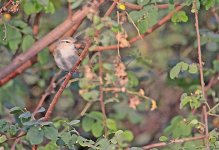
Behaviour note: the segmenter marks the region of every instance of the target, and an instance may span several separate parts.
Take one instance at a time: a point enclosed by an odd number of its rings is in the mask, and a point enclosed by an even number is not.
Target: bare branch
[[[153,148],[164,147],[170,145],[170,144],[183,143],[185,142],[198,140],[205,139],[205,136],[198,136],[196,137],[183,138],[181,139],[170,140],[170,142],[162,142],[148,145],[143,147],[144,150],[149,150]]]

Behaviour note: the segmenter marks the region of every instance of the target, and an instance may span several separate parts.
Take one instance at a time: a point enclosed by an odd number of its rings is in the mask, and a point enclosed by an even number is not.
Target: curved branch
[[[130,45],[131,44],[144,37],[153,32],[160,27],[169,21],[174,14],[176,12],[182,9],[183,7],[184,6],[180,5],[176,7],[175,10],[171,11],[169,14],[162,18],[159,22],[149,29],[145,33],[132,38],[132,39],[129,40]],[[95,51],[99,51],[110,50],[117,49],[118,45],[112,45],[108,46],[98,46],[95,50]]]
[[[184,143],[185,142],[198,140],[205,139],[205,136],[199,136],[195,137],[183,138],[182,139],[170,140],[170,142],[162,142],[148,145],[143,147],[144,150],[149,150],[153,148],[155,148],[167,146],[171,144],[180,143]]]

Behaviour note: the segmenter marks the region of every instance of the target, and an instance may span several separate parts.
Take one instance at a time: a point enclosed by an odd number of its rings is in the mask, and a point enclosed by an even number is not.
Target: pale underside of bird
[[[70,38],[66,38],[59,41],[53,53],[56,64],[61,70],[66,71],[70,71],[77,61],[78,61],[79,57],[77,50],[78,51],[75,47],[75,41],[74,39],[69,37]]]

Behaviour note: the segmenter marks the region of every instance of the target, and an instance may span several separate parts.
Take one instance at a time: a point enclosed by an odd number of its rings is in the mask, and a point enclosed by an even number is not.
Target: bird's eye
[[[67,43],[72,43],[69,41],[64,41]]]

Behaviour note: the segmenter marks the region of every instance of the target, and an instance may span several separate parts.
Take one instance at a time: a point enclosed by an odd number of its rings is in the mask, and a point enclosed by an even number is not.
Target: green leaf
[[[4,135],[1,135],[0,138],[0,144],[5,142],[7,139],[8,138]]]
[[[172,22],[176,23],[183,22],[187,22],[188,20],[188,16],[187,16],[185,11],[181,11],[174,13],[174,14],[171,19]]]
[[[213,69],[218,72],[219,72],[219,60],[214,60],[213,63]]]
[[[71,136],[70,132],[63,132],[60,137],[66,145],[67,143],[68,145],[70,138],[71,140]]]
[[[149,27],[148,21],[145,19],[142,20],[137,23],[137,26],[141,34],[145,33]]]
[[[14,53],[16,49],[17,50],[19,45],[21,41],[20,39],[14,39],[13,41],[9,41],[9,47]]]
[[[109,128],[109,129],[114,131],[117,130],[116,122],[112,119],[107,119],[106,122],[107,128]]]
[[[26,14],[29,15],[33,13],[36,13],[35,5],[31,2],[25,2],[23,6],[23,9]]]
[[[76,9],[78,7],[82,4],[83,0],[75,0],[74,2],[73,0],[71,7],[72,9]]]
[[[182,71],[187,71],[189,67],[189,64],[188,64],[184,62],[182,62],[181,65],[182,65],[181,68]]]
[[[43,128],[42,128],[44,132],[44,135],[47,139],[54,140],[58,137],[58,131],[55,127],[51,126],[43,126]]]
[[[143,14],[141,12],[137,11],[131,11],[129,14],[129,15],[131,18],[135,23],[139,20],[140,20]],[[130,22],[131,22],[131,21],[130,20]]]
[[[180,109],[181,109],[186,106],[186,105],[190,103],[191,99],[190,96],[182,96],[181,98]]]
[[[12,20],[12,25],[20,28],[24,28],[23,29],[27,27],[29,25],[21,20]]]
[[[137,2],[138,4],[143,6],[144,5],[148,4],[150,1],[151,0],[137,0]]]
[[[23,111],[24,110],[19,107],[16,106],[10,109],[10,111],[11,114],[19,114],[23,112]]]
[[[67,124],[71,126],[78,124],[79,122],[80,124],[80,120],[72,120],[72,121]]]
[[[85,100],[90,101],[94,101],[98,99],[99,95],[99,91],[97,90],[90,90],[92,91],[83,92],[83,94],[81,95]]]
[[[101,150],[107,149],[108,150],[109,147],[112,148],[112,150],[113,150],[112,146],[112,144],[111,146],[109,141],[110,140],[108,140],[104,138],[102,139],[100,139],[100,140],[96,142],[95,146],[99,148],[100,150],[103,149]]]
[[[2,132],[6,132],[8,130],[9,124],[9,123],[4,120],[0,120],[0,131]]]
[[[32,121],[23,122],[22,124],[25,126],[32,126],[37,124],[39,123],[35,120],[30,120]]]
[[[132,72],[127,72],[128,74],[128,87],[132,88],[137,86],[139,83],[138,78],[135,76],[137,75]]]
[[[128,142],[131,142],[134,138],[134,136],[132,132],[128,130],[124,131],[121,135],[124,140]]]
[[[32,29],[30,27],[26,27],[22,29],[21,32],[25,34],[32,34]]]
[[[26,138],[31,144],[32,145],[37,145],[43,142],[44,133],[42,129],[38,127],[33,126],[33,127],[30,128],[27,132]]]
[[[196,119],[193,119],[189,124],[194,125],[196,125],[200,122]]]
[[[95,121],[95,120],[89,117],[85,116],[82,120],[82,127],[85,132],[86,132],[90,131],[92,126]]]
[[[134,21],[138,28],[140,32],[140,33],[144,33],[157,22],[158,14],[158,8],[154,6],[150,5],[151,6],[145,6],[142,10],[138,11],[131,11],[130,15],[129,13],[130,18]]]
[[[19,130],[18,125],[10,125],[9,130],[8,129],[9,134],[14,136],[15,135],[17,134],[18,130]]]
[[[100,137],[101,136],[103,131],[103,127],[102,122],[96,121],[98,122],[93,123],[92,126],[91,130],[92,134],[96,137]]]
[[[181,70],[181,65],[175,65],[170,71],[170,78],[172,79],[177,78]]]
[[[198,71],[197,65],[196,64],[193,64],[189,65],[189,73],[194,74],[196,74]]]
[[[35,41],[33,37],[34,36],[29,35],[25,35],[23,39],[21,47],[23,51],[27,50],[29,47],[30,49],[30,47]]]
[[[48,49],[46,49],[44,50],[38,54],[38,60],[41,65],[47,64],[48,60],[49,62],[50,55]]]
[[[202,3],[205,7],[206,11],[207,10],[212,7],[215,6],[215,0],[203,0]]]
[[[86,146],[91,147],[95,142],[91,140],[86,139],[80,136],[78,136],[77,139],[78,143],[82,146],[85,147]]]
[[[50,1],[48,5],[44,7],[45,11],[45,13],[49,13],[53,14],[55,12],[55,8],[53,3],[51,2]]]
[[[19,118],[23,118],[26,119],[30,118],[32,114],[28,111],[25,112],[20,115],[19,114]]]
[[[169,139],[165,136],[161,136],[159,139],[159,141],[163,142],[167,142],[168,140]]]
[[[90,112],[87,116],[88,116],[96,120],[97,121],[98,121],[102,122],[103,118],[103,116],[101,112],[95,111]]]

